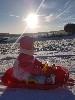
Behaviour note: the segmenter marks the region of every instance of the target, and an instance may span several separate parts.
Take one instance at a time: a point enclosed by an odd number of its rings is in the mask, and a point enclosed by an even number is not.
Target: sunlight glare
[[[26,20],[27,23],[30,28],[35,28],[38,22],[38,18],[36,14],[31,13],[31,15],[30,13]]]

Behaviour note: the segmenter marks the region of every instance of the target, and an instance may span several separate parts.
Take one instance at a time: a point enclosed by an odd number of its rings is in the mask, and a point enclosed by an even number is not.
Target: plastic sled
[[[47,79],[46,77],[46,82],[43,84],[38,84],[33,81],[28,82],[28,83],[25,81],[20,81],[15,78],[14,79],[13,72],[13,67],[8,69],[4,74],[2,77],[2,81],[3,85],[4,85],[11,88],[20,88],[35,89],[46,89],[44,90],[59,88],[57,87],[61,87],[65,84],[66,84],[69,78],[69,74],[67,69],[61,66],[55,66],[55,68],[49,67],[48,68],[46,72],[46,74],[45,72]],[[55,83],[53,84],[49,83],[48,80],[51,74],[54,74],[55,76]]]

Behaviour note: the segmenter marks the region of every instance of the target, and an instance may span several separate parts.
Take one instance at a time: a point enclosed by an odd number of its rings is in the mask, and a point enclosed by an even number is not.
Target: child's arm
[[[37,67],[42,69],[43,67],[43,66],[42,62],[37,59],[35,59],[34,64],[34,66],[39,66]]]
[[[25,63],[25,61],[23,65],[23,63],[21,64],[20,65],[22,69],[32,74],[39,75],[42,73],[42,69],[40,67],[36,66],[35,67],[33,63]]]

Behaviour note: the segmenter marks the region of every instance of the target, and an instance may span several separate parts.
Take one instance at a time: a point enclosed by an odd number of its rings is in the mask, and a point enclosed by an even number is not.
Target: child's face
[[[31,49],[26,49],[29,51],[34,51],[34,44],[33,42],[32,47]]]

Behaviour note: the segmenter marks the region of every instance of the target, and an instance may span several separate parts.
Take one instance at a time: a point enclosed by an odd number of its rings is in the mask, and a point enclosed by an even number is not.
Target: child
[[[15,78],[21,81],[25,81],[23,80],[27,81],[33,78],[34,75],[34,79],[38,81],[38,82],[42,84],[43,82],[44,84],[45,78],[46,80],[45,76],[42,76],[43,71],[42,68],[43,70],[43,65],[39,60],[35,59],[33,55],[34,53],[34,38],[29,36],[25,36],[21,38],[20,41],[20,53],[18,57],[17,58],[17,59],[14,64],[13,69],[13,74]]]

